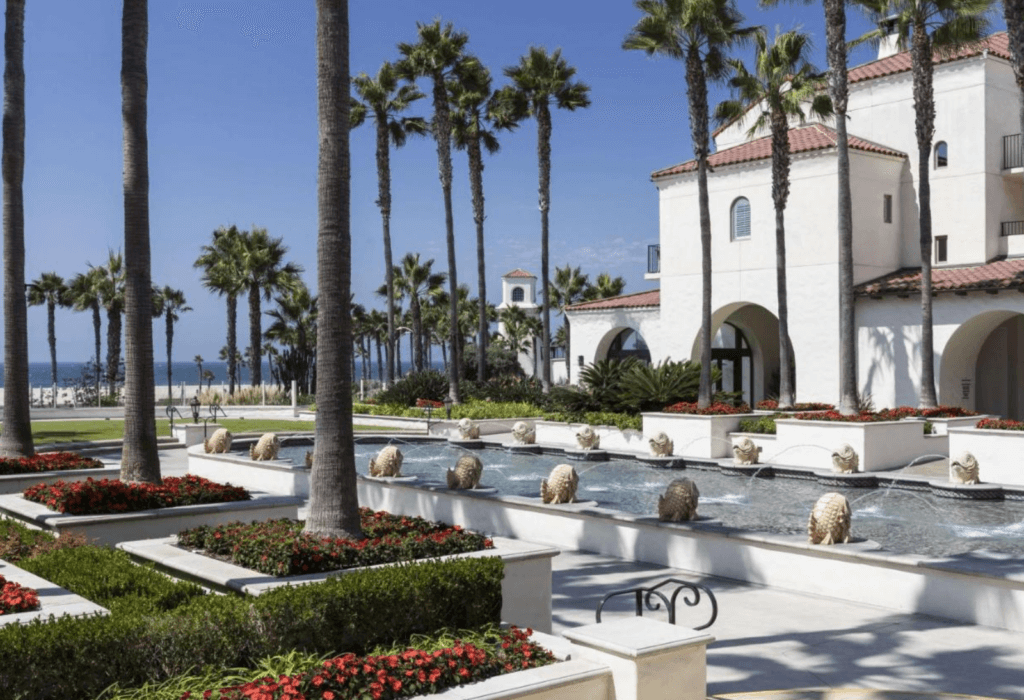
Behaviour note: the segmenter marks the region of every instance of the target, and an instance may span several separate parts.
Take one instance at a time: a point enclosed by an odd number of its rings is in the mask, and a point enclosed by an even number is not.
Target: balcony
[[[660,244],[648,245],[647,268],[647,274],[660,274]]]
[[[1001,222],[1001,237],[1024,235],[1024,221]]]
[[[1003,137],[1003,170],[1024,167],[1024,141],[1021,134],[1009,135]]]

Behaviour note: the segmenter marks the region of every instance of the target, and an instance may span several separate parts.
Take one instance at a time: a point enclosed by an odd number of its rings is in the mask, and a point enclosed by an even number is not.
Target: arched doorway
[[[779,346],[777,316],[763,306],[747,302],[737,302],[720,307],[712,315],[712,362],[722,371],[722,380],[718,390],[739,392],[747,404],[752,406],[757,402],[771,395],[776,395],[778,390]],[[694,340],[690,357],[695,361],[700,361],[700,331],[698,327]]]
[[[942,355],[939,386],[939,399],[941,404],[960,406],[967,409],[1017,420],[1024,419],[1024,315],[1014,311],[1000,310],[979,314],[960,326],[947,342]]]
[[[647,364],[651,363],[651,355],[646,342],[637,330],[626,328],[614,336],[606,351],[606,359],[616,359],[620,360],[631,357]]]
[[[711,355],[713,364],[719,370],[720,376],[715,387],[715,391],[734,392],[742,395],[744,403],[751,405],[754,396],[755,374],[752,349],[745,335],[738,327],[727,321],[722,324],[713,338]]]

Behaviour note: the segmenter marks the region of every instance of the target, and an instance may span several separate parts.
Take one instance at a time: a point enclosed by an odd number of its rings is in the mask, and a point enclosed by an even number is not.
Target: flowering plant
[[[422,518],[398,516],[361,507],[360,516],[364,539],[324,538],[303,533],[304,522],[285,519],[248,523],[235,522],[217,526],[201,526],[178,533],[178,545],[185,548],[204,551],[207,555],[223,557],[240,566],[275,576],[288,576],[329,571],[482,550],[493,547],[493,542],[482,535],[466,531],[460,527],[430,522]]]
[[[493,648],[483,648],[457,640],[454,645],[431,652],[411,649],[395,654],[358,656],[350,653],[325,661],[319,670],[290,676],[268,677],[242,685],[206,691],[194,697],[217,700],[339,700],[370,698],[374,700],[385,700],[438,692],[447,688],[523,669],[548,665],[556,661],[550,652],[529,640],[532,630],[524,631],[513,626]],[[186,692],[181,700],[192,698],[192,692]]]
[[[796,403],[788,410],[801,411],[817,411],[832,410],[835,408],[833,404],[809,402],[807,403]],[[777,400],[767,399],[756,403],[755,408],[759,410],[769,410],[773,411],[778,410],[779,405]]]
[[[807,420],[837,422],[848,422],[859,423],[892,421],[899,420],[900,418],[881,413],[866,412],[850,415],[842,415],[838,411],[832,410],[831,411],[815,412],[802,412],[794,414],[789,417],[799,420]]]
[[[712,404],[706,408],[698,408],[696,402],[678,402],[678,403],[665,407],[662,412],[671,413],[689,414],[700,415],[730,415],[746,413],[750,412],[749,407],[743,404],[738,407],[723,403],[716,403]]]
[[[1020,431],[1024,431],[1024,422],[1012,420],[986,418],[979,421],[976,425],[978,429],[1001,430]]]
[[[907,406],[900,406],[894,408],[881,410],[877,412],[863,412],[854,415],[844,416],[833,410],[825,412],[811,413],[799,413],[791,417],[801,420],[817,420],[843,422],[869,422],[896,421],[911,417],[936,418],[964,417],[978,414],[955,406],[940,406],[929,409],[923,409]]]
[[[420,398],[416,400],[416,407],[420,408],[424,408],[439,409],[444,408],[444,402],[427,399]]]
[[[95,480],[91,478],[81,482],[66,482],[60,480],[51,484],[37,484],[22,492],[25,499],[40,503],[55,511],[77,515],[120,513],[177,506],[250,500],[251,496],[244,488],[216,483],[194,475],[164,478],[161,484],[129,483],[109,479]]]
[[[25,457],[0,459],[0,475],[18,474],[49,471],[60,471],[82,469],[102,468],[102,462],[92,458],[83,457],[77,453],[67,452],[54,452]]]
[[[38,593],[33,589],[25,587],[0,575],[0,615],[27,611],[37,609],[39,606]]]

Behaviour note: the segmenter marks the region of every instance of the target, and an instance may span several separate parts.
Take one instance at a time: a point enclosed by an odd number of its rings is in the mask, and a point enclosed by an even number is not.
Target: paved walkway
[[[708,693],[716,698],[739,700],[901,700],[944,697],[948,694],[1015,699],[1024,698],[1024,634],[924,616],[900,614],[880,608],[711,577],[583,552],[564,552],[553,560],[553,625],[556,633],[572,626],[593,623],[597,604],[609,591],[659,582],[673,576],[705,584],[716,593],[720,610],[718,620],[709,631],[717,638],[708,650]],[[161,468],[165,476],[185,474],[188,466],[184,449],[160,450]],[[605,618],[632,613],[632,600],[623,596],[607,604]],[[707,618],[703,608],[688,610],[680,603],[680,624],[700,624]],[[119,449],[111,449],[98,456],[118,460]],[[663,620],[664,612],[647,613]],[[779,689],[817,689],[798,692]]]

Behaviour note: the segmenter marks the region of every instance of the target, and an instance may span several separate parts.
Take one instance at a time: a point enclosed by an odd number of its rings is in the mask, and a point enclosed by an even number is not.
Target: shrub
[[[518,378],[506,376],[489,378],[486,382],[466,382],[463,394],[465,399],[498,402],[509,402],[528,403],[538,405],[545,399],[540,382],[532,378]]]
[[[4,576],[0,575],[0,616],[11,613],[16,613],[29,611],[39,608],[38,594],[36,590],[21,585],[16,582],[7,580]]]
[[[835,409],[835,405],[826,403],[807,402],[805,403],[796,403],[788,410],[797,411],[806,411],[831,410]],[[756,403],[755,408],[758,410],[768,410],[775,411],[779,408],[777,399],[766,399]]]
[[[40,503],[55,511],[77,515],[119,513],[177,506],[248,500],[252,497],[244,488],[220,484],[192,475],[183,477],[168,477],[159,485],[139,483],[128,483],[107,479],[68,483],[60,480],[51,484],[38,484],[23,491],[24,499]]]
[[[0,519],[0,559],[16,565],[22,560],[48,552],[69,548],[80,547],[86,545],[86,538],[81,535],[64,533],[58,538],[47,532],[31,529],[15,521]]]
[[[502,564],[499,558],[487,557],[360,570],[313,585],[279,588],[255,598],[210,595],[197,597],[171,611],[150,616],[127,610],[107,617],[67,618],[0,628],[0,684],[6,697],[44,700],[94,697],[116,681],[122,687],[134,687],[184,674],[195,667],[250,667],[261,658],[294,650],[318,654],[343,650],[362,653],[376,644],[388,644],[445,627],[470,628],[500,621]]]
[[[639,362],[634,358],[629,357],[621,360],[615,359],[606,359],[597,361],[590,365],[585,366],[580,373],[580,383],[589,393],[599,405],[607,410],[617,410],[623,408],[623,399],[622,386],[625,375],[633,369]]]
[[[102,468],[104,463],[96,459],[84,457],[76,453],[68,452],[56,452],[35,455],[31,457],[12,458],[0,459],[0,475],[19,474],[49,471],[59,471]]]
[[[762,415],[756,418],[741,419],[739,425],[739,432],[743,432],[765,434],[776,434],[776,418],[785,414]]]
[[[655,411],[672,403],[696,400],[699,386],[700,364],[695,362],[672,362],[668,360],[655,366],[638,363],[631,367],[624,375],[621,383],[622,403],[637,411]]]
[[[486,358],[489,377],[505,377],[520,378],[524,376],[524,372],[518,360],[518,354],[503,344],[491,342],[486,347]],[[463,349],[462,354],[466,380],[477,381],[479,376],[477,365],[477,344],[467,344]]]
[[[365,539],[356,541],[340,538],[324,538],[302,533],[303,522],[284,519],[246,524],[236,522],[218,526],[201,526],[183,531],[178,535],[179,545],[188,549],[200,550],[212,556],[223,557],[240,566],[275,576],[287,576],[330,571],[474,551],[494,547],[490,540],[481,535],[465,531],[461,527],[429,522],[421,518],[397,516],[362,508],[359,514]]]
[[[264,404],[264,388],[251,386],[237,386],[234,395],[215,389],[205,390],[200,393],[199,400],[204,406],[210,404],[251,406]],[[290,392],[278,387],[266,386],[265,403],[268,405],[291,405]]]
[[[705,408],[698,408],[696,402],[680,402],[665,407],[662,411],[668,413],[675,413],[699,415],[732,415],[736,414],[749,413],[749,408],[745,405],[735,406],[724,403],[714,403]]]
[[[377,394],[374,398],[377,404],[395,404],[405,407],[414,406],[417,399],[429,399],[441,402],[448,393],[448,379],[446,375],[436,370],[427,370],[420,372],[412,372],[397,381],[387,389]]]
[[[599,412],[591,411],[580,413],[550,413],[545,416],[546,419],[555,421],[585,423],[592,425],[604,425],[617,427],[621,430],[642,430],[642,416],[625,413],[603,411]]]
[[[511,402],[498,403],[483,401],[473,401],[468,403],[452,406],[452,418],[456,420],[467,418],[475,420],[512,418],[525,417],[542,417],[546,415],[545,411],[535,405],[529,403]]]

